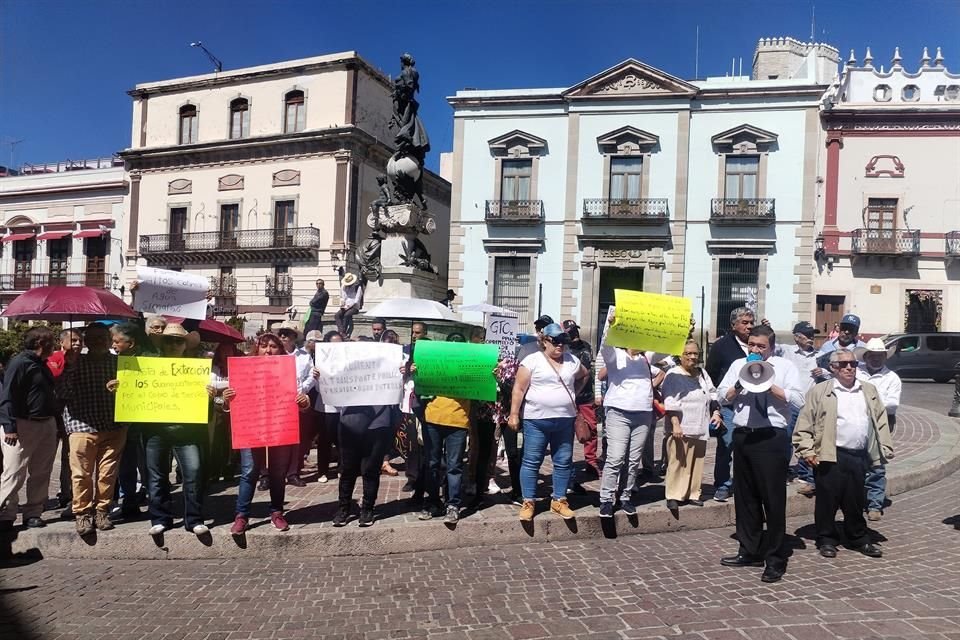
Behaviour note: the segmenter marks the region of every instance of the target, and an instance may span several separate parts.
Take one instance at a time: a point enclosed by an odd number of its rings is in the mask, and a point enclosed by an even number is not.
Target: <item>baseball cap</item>
[[[306,333],[305,340],[308,341],[321,342],[323,339],[323,335],[321,331],[316,330],[312,330]]]
[[[793,328],[792,334],[801,334],[807,337],[812,337],[816,334],[816,330],[809,322],[805,321],[801,321],[796,324]]]
[[[570,341],[570,336],[565,332],[561,326],[555,323],[550,323],[543,329],[544,337],[549,339],[555,344],[568,344]]]
[[[860,318],[856,315],[852,314],[845,314],[841,319],[839,325],[850,325],[855,327],[859,329],[861,322]]]
[[[563,321],[562,326],[564,330],[568,332],[573,329],[575,330],[579,330],[579,325],[572,319],[568,319]]]
[[[555,324],[553,319],[548,315],[542,315],[533,323],[537,331],[543,331],[546,326],[551,324]]]

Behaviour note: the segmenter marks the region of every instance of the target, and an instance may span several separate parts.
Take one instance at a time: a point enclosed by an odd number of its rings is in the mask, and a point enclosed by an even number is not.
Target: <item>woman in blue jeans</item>
[[[268,475],[270,498],[270,521],[279,531],[286,531],[290,529],[283,513],[286,482],[286,471],[293,456],[299,455],[299,445],[281,446],[241,450],[240,455],[241,467],[235,519],[230,531],[232,535],[237,536],[244,534],[248,526],[250,507],[261,471],[266,465]],[[261,334],[257,341],[256,356],[277,356],[285,354],[285,350],[278,336],[272,333]],[[223,411],[230,412],[230,402],[236,397],[236,389],[228,388],[223,391]],[[309,405],[309,397],[299,392],[296,401],[301,410]]]
[[[521,521],[530,522],[534,516],[537,479],[549,444],[553,466],[551,511],[566,519],[575,518],[566,498],[566,490],[571,478],[574,424],[577,408],[574,398],[587,381],[589,372],[578,359],[566,351],[570,338],[557,323],[551,323],[544,328],[542,342],[543,350],[526,356],[520,364],[514,385],[508,427],[515,432],[519,429],[521,407],[523,412],[523,450],[520,477],[523,501],[519,516]]]

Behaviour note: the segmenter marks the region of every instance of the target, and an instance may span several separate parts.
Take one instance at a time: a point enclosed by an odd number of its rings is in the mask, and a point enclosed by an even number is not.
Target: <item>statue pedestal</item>
[[[381,244],[380,259],[384,274],[388,269],[397,268],[405,268],[401,261],[403,256],[407,255],[413,248],[416,234],[412,233],[401,233],[387,232]]]
[[[431,300],[439,300],[444,297],[446,289],[446,282],[441,282],[437,274],[405,266],[383,266],[380,282],[369,282],[364,292],[364,308],[369,309],[375,304],[391,298],[419,298]],[[384,241],[384,251],[386,251],[386,241]]]

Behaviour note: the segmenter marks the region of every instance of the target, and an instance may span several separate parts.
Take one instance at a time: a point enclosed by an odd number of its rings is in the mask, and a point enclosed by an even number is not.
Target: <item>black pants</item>
[[[734,482],[736,529],[742,555],[763,558],[768,566],[784,568],[788,553],[784,543],[785,530],[786,486],[788,459],[788,435],[785,429],[769,427],[755,430],[735,427],[733,435]],[[861,475],[861,489],[864,480]]]
[[[511,495],[516,497],[521,495],[520,474],[520,469],[522,458],[522,447],[518,446],[518,432],[506,426],[502,431],[506,456],[508,464],[508,468],[511,481]]]
[[[837,448],[837,462],[820,462],[815,469],[816,486],[815,511],[815,524],[817,535],[817,545],[830,544],[836,546],[839,540],[836,529],[835,516],[838,508],[842,511],[844,519],[844,533],[848,543],[857,548],[870,542],[868,528],[863,514],[866,507],[866,500],[864,488],[864,478],[869,468],[869,462],[865,452]]]
[[[339,427],[340,470],[339,489],[339,504],[341,508],[349,508],[352,503],[352,497],[358,475],[363,477],[363,494],[361,506],[364,509],[373,509],[379,489],[383,458],[392,441],[393,432],[391,428],[369,429],[369,420],[363,414],[349,414],[341,417]]]
[[[322,332],[323,326],[323,313],[315,309],[311,309],[310,316],[304,328],[304,335],[312,330],[316,330]]]
[[[416,421],[412,420],[405,421],[406,436],[409,444],[410,450],[406,458],[406,475],[408,482],[414,489],[414,498],[422,498],[427,488],[428,476],[429,448],[428,444],[429,436],[426,429],[424,414],[421,407],[413,411],[421,426],[423,444],[419,444]]]
[[[477,455],[475,473],[475,495],[477,500],[487,493],[489,476],[488,472],[494,451],[496,426],[492,419],[486,418],[476,418],[476,436],[477,442],[469,445],[477,447]]]
[[[317,426],[317,456],[318,474],[321,476],[326,476],[330,477],[330,471],[329,467],[332,456],[332,447],[337,441],[337,432],[339,424],[339,413],[327,413],[315,412],[314,418]]]
[[[312,446],[312,443],[317,433],[317,422],[313,409],[299,412],[299,430],[300,436],[299,451],[297,455],[292,456],[286,471],[286,477],[299,476],[304,464],[304,458],[309,452]]]
[[[334,316],[338,331],[345,336],[349,336],[352,334],[353,326],[353,316],[357,314],[360,309],[360,305],[353,305],[345,309],[338,309]]]

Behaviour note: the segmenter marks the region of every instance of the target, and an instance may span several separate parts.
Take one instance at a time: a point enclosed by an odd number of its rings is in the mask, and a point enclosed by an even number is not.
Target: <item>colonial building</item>
[[[761,40],[756,48],[751,76],[733,76],[686,81],[631,58],[567,88],[460,91],[448,100],[455,110],[450,282],[467,303],[485,301],[515,309],[527,325],[540,313],[577,320],[585,333],[593,337],[618,287],[691,297],[697,319],[713,339],[729,329],[729,310],[746,303],[783,328],[811,306],[817,159],[822,146],[818,113],[819,99],[836,76],[839,54],[832,47],[782,38]]]
[[[123,239],[120,232],[124,224],[124,201],[129,189],[121,160],[106,158],[39,165],[26,165],[15,175],[0,178],[0,219],[3,227],[0,239],[0,305],[5,306],[16,296],[33,287],[53,285],[90,286],[120,291],[123,266]]]
[[[122,152],[131,181],[126,242],[128,271],[132,277],[136,264],[186,270],[210,276],[217,316],[245,315],[248,331],[306,313],[317,277],[324,279],[331,293],[330,312],[338,308],[338,269],[355,267],[355,246],[370,234],[366,221],[368,206],[378,195],[377,176],[382,173],[392,150],[393,133],[387,128],[392,111],[390,79],[352,51],[204,75],[140,84],[133,89],[133,121],[131,147]],[[448,245],[449,183],[428,171],[423,188],[439,231],[423,240],[442,272],[437,278],[437,298],[445,288]],[[376,300],[377,284],[368,288],[368,301]]]
[[[845,312],[854,312],[863,319],[862,331],[871,335],[907,331],[960,330],[960,179],[960,75],[947,71],[939,47],[932,59],[926,47],[908,72],[898,48],[887,66],[875,61],[869,48],[861,62],[851,53],[840,81],[825,98],[822,117],[826,135],[826,189],[822,213],[822,232],[817,239],[818,266],[815,306],[809,310],[821,331],[830,326]]]

